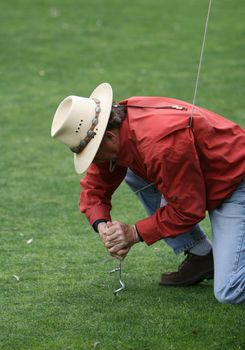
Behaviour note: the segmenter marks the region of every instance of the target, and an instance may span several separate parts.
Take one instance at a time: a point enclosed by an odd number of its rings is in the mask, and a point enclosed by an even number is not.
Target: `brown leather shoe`
[[[212,249],[208,254],[204,256],[200,256],[187,252],[185,253],[187,256],[185,260],[181,264],[176,272],[163,273],[160,281],[160,285],[167,286],[189,286],[197,284],[201,282],[205,279],[213,279],[214,267],[213,258],[213,254]]]

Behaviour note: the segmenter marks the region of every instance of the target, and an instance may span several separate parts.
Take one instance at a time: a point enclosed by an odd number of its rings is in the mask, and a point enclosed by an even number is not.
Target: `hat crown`
[[[87,133],[91,126],[92,121],[95,115],[96,103],[92,98],[88,98],[76,96],[68,96],[61,102],[56,111],[52,125],[51,132],[51,136],[57,139],[71,148],[79,145],[80,141],[86,137]]]

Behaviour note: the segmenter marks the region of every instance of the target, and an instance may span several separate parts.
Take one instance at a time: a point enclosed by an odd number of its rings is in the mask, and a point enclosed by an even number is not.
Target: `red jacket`
[[[165,207],[159,209],[151,216],[138,221],[136,225],[139,233],[147,244],[151,244],[160,239],[186,232],[205,217],[205,211],[213,209],[220,205],[222,201],[230,195],[242,180],[245,174],[245,131],[232,122],[212,112],[199,107],[195,107],[191,128],[189,127],[192,105],[182,101],[168,98],[152,97],[133,97],[120,102],[129,106],[156,106],[167,107],[165,109],[127,107],[127,115],[120,129],[120,153],[115,170],[110,174],[108,163],[101,165],[91,165],[81,183],[82,189],[80,201],[80,210],[85,213],[91,224],[101,218],[110,220],[111,196],[124,178],[128,167],[143,178],[155,184],[156,188],[163,194],[168,203]]]

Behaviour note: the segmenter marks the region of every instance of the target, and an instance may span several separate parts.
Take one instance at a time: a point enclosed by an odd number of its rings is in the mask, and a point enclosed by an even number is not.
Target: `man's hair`
[[[112,106],[108,124],[107,125],[107,130],[116,129],[114,128],[118,129],[121,127],[122,123],[126,116],[126,106],[115,103],[113,103]]]

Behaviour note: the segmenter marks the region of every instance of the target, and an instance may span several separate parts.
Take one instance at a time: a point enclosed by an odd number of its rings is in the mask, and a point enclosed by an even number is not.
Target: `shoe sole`
[[[193,280],[188,282],[188,281],[184,283],[162,283],[160,280],[159,285],[163,286],[176,287],[186,287],[196,285],[204,281],[205,280],[212,280],[214,277],[213,273],[210,273],[204,276],[199,277],[197,280],[193,281]]]

